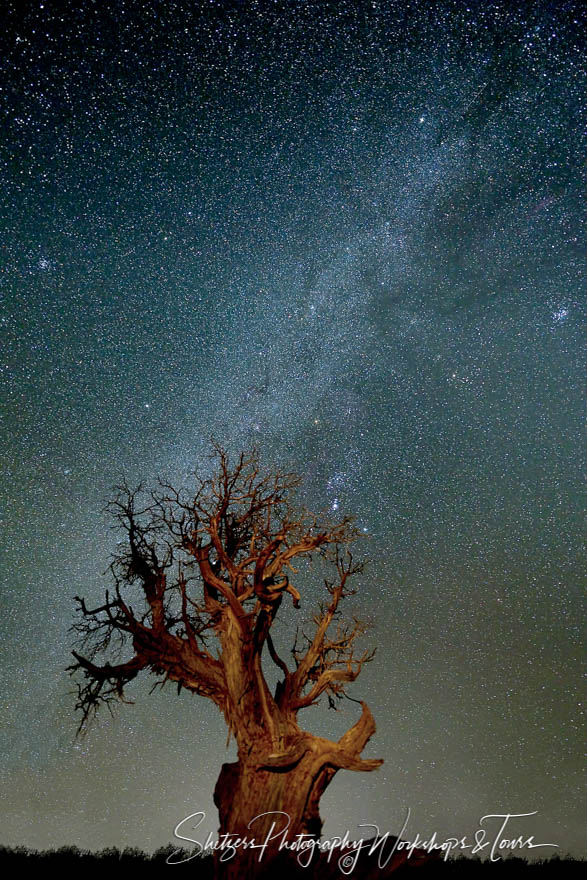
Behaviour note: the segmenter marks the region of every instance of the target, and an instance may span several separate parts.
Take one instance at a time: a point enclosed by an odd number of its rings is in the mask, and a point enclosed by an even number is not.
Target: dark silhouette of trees
[[[365,631],[358,619],[345,620],[340,613],[341,601],[352,592],[350,581],[364,566],[354,560],[350,548],[359,535],[348,518],[325,526],[307,512],[295,514],[289,501],[299,479],[290,473],[262,473],[256,452],[242,454],[232,467],[223,449],[215,446],[216,472],[211,479],[198,479],[192,493],[161,483],[156,491],[131,490],[124,484],[109,507],[127,538],[110,566],[114,583],[101,606],[89,609],[83,598],[76,597],[81,618],[74,628],[82,639],[70,669],[77,679],[81,731],[100,705],[125,699],[125,687],[144,670],[195,694],[209,698],[219,707],[237,744],[238,761],[223,765],[214,794],[220,817],[220,832],[263,839],[276,816],[250,821],[267,812],[281,811],[289,816],[288,840],[301,833],[320,837],[319,799],[338,770],[372,771],[383,761],[361,759],[361,753],[375,730],[374,718],[364,702],[359,720],[336,742],[303,731],[297,715],[325,698],[334,706],[375,652],[357,652],[357,638]],[[288,662],[278,653],[271,631],[281,603],[302,604],[295,565],[319,556],[331,573],[324,581],[325,601],[320,607],[309,633],[300,628]],[[253,876],[259,853],[241,848],[235,858],[216,867],[222,877]],[[280,679],[271,693],[261,661],[274,663]],[[266,850],[262,867],[267,868],[277,853]]]

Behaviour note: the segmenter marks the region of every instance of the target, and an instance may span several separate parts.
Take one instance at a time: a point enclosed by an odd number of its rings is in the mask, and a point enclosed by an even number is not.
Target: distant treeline
[[[172,879],[179,874],[192,880],[214,880],[214,868],[212,855],[190,857],[190,853],[170,845],[150,855],[132,847],[121,850],[111,848],[96,852],[83,851],[75,847],[64,847],[54,850],[38,851],[20,847],[0,847],[0,870],[8,877],[17,876],[16,872],[33,870],[43,876],[44,872],[56,872],[61,877],[101,877],[105,880],[118,877],[133,878],[148,878],[157,876],[161,880]],[[585,877],[585,860],[556,856],[545,860],[528,862],[522,858],[509,857],[497,862],[481,861],[475,858],[437,859],[421,864],[404,864],[393,871],[394,876],[404,877],[418,868],[413,880],[433,880],[475,878],[505,880],[519,877],[540,880],[558,877],[578,879]],[[377,880],[379,873],[373,864],[358,864],[349,876],[354,880]],[[342,880],[345,876],[333,862],[327,867],[322,865],[318,872],[324,880]],[[309,868],[295,873],[296,880],[309,880],[316,874]],[[288,872],[280,870],[278,880],[289,880]],[[389,872],[383,870],[380,877],[389,877]],[[173,856],[174,865],[166,861]]]
[[[201,857],[195,854],[191,859],[189,851],[170,845],[150,855],[137,848],[109,848],[95,852],[85,851],[75,847],[62,847],[58,849],[39,851],[23,847],[0,847],[0,873],[6,877],[17,877],[16,871],[39,871],[39,878],[45,876],[44,872],[56,873],[60,877],[78,876],[82,880],[95,876],[108,880],[124,876],[126,880],[155,877],[164,878],[167,871],[171,880],[179,872],[184,878],[189,874],[192,880],[214,880],[213,856]],[[187,860],[182,864],[167,864],[167,859],[174,855],[174,861]]]

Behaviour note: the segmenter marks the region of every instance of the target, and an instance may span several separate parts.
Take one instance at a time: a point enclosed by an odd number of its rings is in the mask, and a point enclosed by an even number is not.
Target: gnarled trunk
[[[290,874],[310,861],[311,841],[319,841],[322,825],[319,810],[320,798],[338,769],[369,771],[378,768],[381,760],[361,760],[360,753],[375,730],[375,723],[367,706],[363,702],[361,717],[336,743],[301,730],[297,721],[298,706],[310,703],[293,695],[293,675],[285,670],[285,682],[278,686],[275,698],[270,692],[261,669],[261,649],[276,608],[260,614],[252,634],[248,622],[235,623],[229,611],[225,611],[221,635],[227,690],[224,711],[237,741],[238,762],[223,765],[213,796],[220,816],[219,842],[226,844],[215,852],[216,875],[223,880],[276,876],[277,863]],[[303,876],[309,880],[312,872],[306,867]]]
[[[319,812],[319,800],[338,769],[327,763],[333,744],[304,732],[295,751],[286,756],[270,755],[263,760],[258,747],[252,746],[249,755],[234,763],[224,764],[215,789],[214,797],[220,816],[219,841],[226,839],[226,849],[215,852],[216,876],[225,880],[276,876],[277,867],[289,875],[299,869],[308,880],[313,874],[308,864],[313,862],[310,840],[320,840],[322,822]],[[235,844],[234,850],[230,848],[229,842]]]

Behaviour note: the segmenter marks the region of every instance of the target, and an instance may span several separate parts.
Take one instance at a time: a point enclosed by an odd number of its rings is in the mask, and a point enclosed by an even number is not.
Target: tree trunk
[[[381,760],[362,760],[359,755],[376,728],[373,718],[364,702],[360,718],[336,743],[299,729],[296,716],[300,703],[299,692],[306,680],[307,671],[300,661],[297,671],[300,681],[284,669],[285,681],[274,698],[269,690],[261,667],[261,651],[280,599],[269,609],[260,612],[254,626],[251,618],[238,619],[227,604],[221,626],[222,661],[226,682],[226,701],[222,708],[237,742],[238,762],[223,765],[214,793],[220,821],[218,848],[215,852],[216,880],[246,880],[250,878],[301,877],[310,880],[320,851],[315,845],[320,839],[322,822],[319,812],[320,798],[338,769],[373,770],[381,764]]]
[[[275,877],[278,868],[280,878],[295,876],[298,872],[309,880],[313,873],[311,866],[318,855],[310,859],[311,849],[302,849],[303,843],[320,839],[322,821],[319,812],[320,797],[336,772],[335,768],[325,763],[326,741],[305,733],[302,742],[286,767],[279,767],[280,756],[270,755],[268,759],[276,764],[273,770],[262,769],[263,760],[254,746],[245,760],[223,765],[214,793],[214,798],[220,817],[219,842],[226,834],[226,848],[215,852],[216,877],[225,880],[265,877]],[[254,846],[237,845],[231,850],[229,842],[237,843],[237,837],[243,841],[254,842]]]

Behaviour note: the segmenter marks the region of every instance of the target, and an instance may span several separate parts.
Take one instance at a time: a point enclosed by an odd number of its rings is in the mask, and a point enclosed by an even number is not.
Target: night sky
[[[153,483],[159,474],[183,485],[195,468],[208,468],[211,436],[234,454],[257,444],[265,464],[301,473],[300,504],[356,517],[370,564],[353,607],[373,625],[368,639],[379,651],[349,692],[368,701],[379,727],[363,757],[383,757],[386,764],[374,774],[339,773],[322,800],[326,837],[368,821],[397,834],[410,807],[410,830],[471,837],[484,813],[538,812],[515,828],[581,856],[580,737],[583,326],[580,122],[584,36],[578,3],[570,2],[234,2],[4,2],[0,36],[3,476],[2,481],[2,801],[0,842],[13,845],[154,848],[171,842],[175,824],[197,809],[207,811],[206,830],[218,827],[211,793],[222,762],[234,759],[220,714],[210,702],[170,688],[149,694],[152,676],[129,689],[137,703],[101,715],[86,737],[78,741],[69,666],[76,593],[93,603],[111,584],[105,572],[118,539],[103,508],[120,477]],[[335,739],[359,717],[358,704],[346,700],[337,714],[322,706],[299,717],[311,730]],[[276,624],[284,641],[314,612],[319,586]]]

